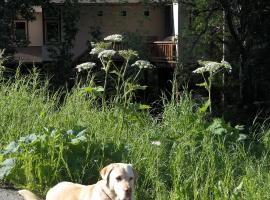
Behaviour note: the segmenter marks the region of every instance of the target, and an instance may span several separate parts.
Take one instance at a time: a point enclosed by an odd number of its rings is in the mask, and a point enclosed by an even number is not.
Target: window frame
[[[16,19],[13,21],[14,27],[14,31],[13,35],[14,33],[14,38],[17,44],[18,43],[22,42],[22,40],[18,41],[20,40],[17,40],[16,33],[16,23],[24,23],[25,25],[25,36],[24,40],[27,41],[29,40],[29,36],[28,25],[28,21],[24,19]]]
[[[104,14],[103,10],[99,10],[98,12],[97,10],[97,15],[98,17],[102,17]]]
[[[62,34],[60,33],[62,32],[61,25],[61,8],[59,7],[54,7],[52,8],[57,10],[57,12],[58,12],[56,17],[54,17],[46,16],[46,8],[43,8],[43,13],[42,11],[43,19],[43,44],[46,45],[53,45],[58,44],[60,43],[62,38],[61,37]],[[57,23],[58,27],[58,34],[57,41],[53,42],[48,40],[48,23]]]
[[[120,16],[123,17],[127,17],[127,11],[125,10],[121,10],[120,12]]]
[[[150,10],[144,10],[144,16],[146,17],[150,17]]]

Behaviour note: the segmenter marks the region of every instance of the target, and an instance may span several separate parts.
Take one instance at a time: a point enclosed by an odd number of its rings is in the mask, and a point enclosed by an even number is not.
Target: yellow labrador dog
[[[119,163],[113,163],[103,168],[100,172],[102,179],[93,185],[84,185],[68,182],[62,182],[58,184],[49,190],[46,196],[46,200],[135,200],[133,193],[134,189],[135,173],[133,168],[131,164]],[[28,196],[23,194],[22,190],[18,192],[23,196],[25,200],[40,200],[36,197],[32,195],[35,195],[29,191]]]

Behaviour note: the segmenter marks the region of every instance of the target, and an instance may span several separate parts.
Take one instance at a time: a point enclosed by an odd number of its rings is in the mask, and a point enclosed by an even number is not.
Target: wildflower
[[[223,61],[222,59],[221,64],[223,64],[223,67],[230,72],[231,72],[232,68],[229,62],[228,62],[224,60]]]
[[[141,69],[145,69],[150,68],[150,69],[154,67],[154,65],[152,65],[149,61],[143,60],[138,60],[133,64],[130,66],[136,66],[140,68]]]
[[[111,43],[102,42],[98,42],[98,43],[91,42],[91,46],[93,47],[90,53],[92,55],[98,54],[103,51],[109,48],[110,48],[111,44]]]
[[[85,62],[87,63],[83,63],[76,66],[76,68],[78,71],[79,72],[84,71],[82,70],[87,70],[93,68],[96,64],[92,62]]]
[[[126,50],[121,50],[118,52],[120,56],[122,56],[125,60],[129,60],[135,57],[138,57],[138,52],[130,49]]]
[[[104,38],[104,41],[118,42],[122,42],[123,38],[123,36],[119,34],[112,34],[114,35],[110,35]]]
[[[153,145],[160,146],[161,144],[161,142],[159,141],[152,141],[151,144]]]
[[[100,52],[105,50],[106,49],[94,48],[92,50],[91,48],[90,54],[93,55],[101,53]]]
[[[113,57],[116,53],[116,51],[112,50],[104,50],[98,54],[98,58],[101,58],[99,59],[104,58],[109,58]]]
[[[202,73],[207,72],[214,73],[218,71],[219,70],[224,69],[229,71],[230,73],[231,71],[231,65],[227,62],[223,60],[219,63],[220,62],[206,61],[198,61],[199,63],[202,67],[200,67],[193,71],[193,73]]]

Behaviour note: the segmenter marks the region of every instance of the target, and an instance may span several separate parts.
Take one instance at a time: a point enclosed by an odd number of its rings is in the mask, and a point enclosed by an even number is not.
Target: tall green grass
[[[102,108],[94,100],[90,95],[85,95],[79,85],[75,87],[62,98],[62,92],[52,93],[48,90],[48,84],[39,82],[38,76],[34,74],[25,77],[19,76],[13,80],[2,80],[0,84],[0,152],[0,174],[6,174],[1,183],[10,183],[20,188],[27,188],[44,195],[49,188],[58,182],[66,180],[90,185],[99,179],[99,170],[104,166],[112,162],[128,162],[133,164],[139,175],[136,185],[136,199],[152,200],[203,199],[270,199],[270,177],[269,172],[270,160],[269,156],[270,144],[269,136],[270,132],[266,126],[254,132],[242,130],[241,126],[234,127],[220,119],[210,119],[200,112],[188,93],[183,94],[179,102],[165,102],[161,120],[153,117],[145,110],[139,110],[135,103],[125,107],[118,105],[112,105]],[[10,166],[6,161],[14,157]]]

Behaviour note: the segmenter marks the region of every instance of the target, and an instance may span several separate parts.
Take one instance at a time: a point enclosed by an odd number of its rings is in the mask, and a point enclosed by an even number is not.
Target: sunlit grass
[[[0,149],[2,154],[0,161],[13,157],[17,159],[15,167],[7,174],[5,181],[22,188],[26,187],[43,195],[55,183],[66,180],[87,184],[96,182],[99,178],[99,169],[111,162],[131,162],[140,175],[136,184],[136,193],[137,199],[151,200],[178,199],[269,199],[270,176],[269,171],[270,162],[269,153],[270,148],[269,131],[266,127],[260,130],[260,138],[255,140],[253,134],[241,129],[232,127],[221,119],[209,120],[201,113],[197,112],[198,108],[188,93],[183,94],[180,102],[166,102],[161,120],[151,116],[147,110],[139,110],[134,104],[127,107],[119,105],[111,105],[102,109],[100,105],[94,101],[90,95],[85,95],[78,86],[69,92],[65,92],[65,97],[61,97],[61,92],[50,94],[47,83],[41,84],[36,74],[25,77],[18,77],[12,81],[3,80],[0,84]],[[13,141],[17,142],[20,146],[18,151],[5,154],[6,146]],[[26,142],[18,141],[24,136],[29,136],[29,133],[41,138]],[[77,140],[77,135],[81,130],[84,137]]]

